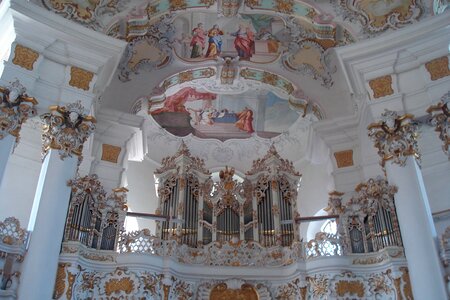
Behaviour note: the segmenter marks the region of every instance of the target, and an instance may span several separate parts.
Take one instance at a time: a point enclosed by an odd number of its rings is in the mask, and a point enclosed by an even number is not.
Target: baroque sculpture
[[[0,87],[0,139],[2,139],[9,134],[15,137],[17,142],[18,140],[22,124],[29,118],[33,117],[37,114],[35,106],[39,103],[36,99],[27,95],[25,87],[17,80],[10,83],[9,87]]]

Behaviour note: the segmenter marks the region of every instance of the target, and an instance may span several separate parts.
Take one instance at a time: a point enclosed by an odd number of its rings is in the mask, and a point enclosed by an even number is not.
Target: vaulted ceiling
[[[275,126],[276,121],[290,115],[289,110],[295,112],[300,120],[309,115],[308,122],[355,114],[355,105],[347,87],[333,49],[404,27],[432,16],[433,0],[312,0],[306,1],[284,0],[171,0],[142,1],[124,0],[33,0],[38,4],[57,14],[94,30],[124,41],[128,44],[113,81],[101,100],[102,105],[127,112],[136,111],[144,100],[150,102],[149,112],[161,126],[175,136],[184,136],[189,133],[170,123],[161,112],[190,113],[192,126],[210,123],[237,123],[241,111],[252,110],[253,128],[245,130],[237,125],[229,130],[241,129],[241,134],[214,136],[214,132],[197,131],[196,137],[215,137],[220,140],[231,138],[247,138],[256,131],[259,138],[272,138],[281,132],[289,132],[289,126],[300,123],[288,116],[282,126]],[[210,93],[215,95],[212,99],[195,104],[195,94]],[[180,91],[188,88],[192,90],[188,97],[171,102]]]

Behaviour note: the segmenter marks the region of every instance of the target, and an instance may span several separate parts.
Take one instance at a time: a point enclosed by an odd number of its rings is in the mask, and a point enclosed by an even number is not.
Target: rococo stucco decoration
[[[440,102],[435,105],[431,105],[427,110],[430,115],[431,119],[430,121],[433,126],[435,126],[435,130],[439,133],[439,137],[443,143],[442,147],[445,154],[446,153],[450,160],[450,151],[449,147],[450,143],[449,129],[450,123],[450,113],[448,105],[450,101],[450,91],[442,97]]]
[[[387,1],[359,0],[354,1],[348,0],[341,0],[336,1],[343,11],[343,17],[352,21],[359,21],[367,33],[378,33],[390,29],[396,29],[417,21],[422,14],[424,9],[421,0]]]
[[[65,106],[49,106],[50,113],[43,114],[40,118],[44,121],[42,137],[43,147],[43,158],[50,149],[55,149],[59,152],[61,159],[72,156],[74,154],[80,157],[82,154],[83,145],[89,136],[95,129],[95,118],[84,114],[84,108],[81,104],[81,100],[76,102],[68,104]]]
[[[18,140],[22,124],[30,118],[35,116],[37,112],[35,107],[38,103],[36,99],[27,95],[25,87],[17,80],[6,87],[0,87],[0,139],[2,139],[9,134],[15,137],[17,142]]]
[[[381,120],[377,123],[373,123],[368,126],[369,136],[378,150],[378,153],[381,158],[381,165],[384,166],[386,161],[393,160],[391,162],[404,166],[408,156],[413,156],[418,160],[420,160],[420,155],[417,142],[418,134],[418,126],[416,122],[414,122],[412,115],[408,114],[400,116],[394,111],[385,110],[385,111],[381,116]]]

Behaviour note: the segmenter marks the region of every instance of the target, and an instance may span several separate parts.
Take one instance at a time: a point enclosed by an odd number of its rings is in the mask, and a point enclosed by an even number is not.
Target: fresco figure
[[[224,34],[217,24],[215,24],[208,32],[208,48],[205,57],[216,57],[221,53],[222,41],[222,35]]]
[[[239,58],[249,60],[255,52],[255,37],[254,32],[252,32],[248,25],[244,28],[244,24],[240,24],[239,29],[235,32],[230,35],[235,37],[234,43],[235,49],[237,50]]]
[[[252,126],[253,120],[253,111],[247,107],[245,107],[242,111],[236,114],[238,118],[238,120],[235,124],[236,127],[251,134],[252,133],[254,132],[253,125]]]
[[[205,48],[205,31],[203,28],[203,23],[198,23],[197,27],[192,30],[192,37],[190,45],[192,48],[191,54],[191,58],[195,58],[202,57],[204,48]]]

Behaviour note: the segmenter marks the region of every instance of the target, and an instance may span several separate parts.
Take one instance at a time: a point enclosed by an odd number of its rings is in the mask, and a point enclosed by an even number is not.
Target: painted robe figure
[[[192,48],[191,54],[191,58],[195,58],[202,57],[204,48],[205,48],[205,32],[203,28],[203,23],[198,23],[198,26],[192,30],[192,37],[190,45]]]
[[[244,110],[236,114],[238,118],[238,120],[235,124],[235,126],[241,130],[248,132],[250,134],[254,132],[253,125],[252,126],[253,120],[253,111],[245,106]]]
[[[216,57],[221,53],[222,41],[222,35],[224,34],[217,24],[215,24],[208,32],[208,48],[205,57]]]
[[[231,36],[235,36],[234,45],[238,53],[238,55],[241,59],[245,59],[249,60],[255,52],[255,43],[254,38],[255,38],[254,34],[247,25],[245,28],[242,24],[241,25],[240,23],[239,28],[236,32],[232,33],[231,32]]]

